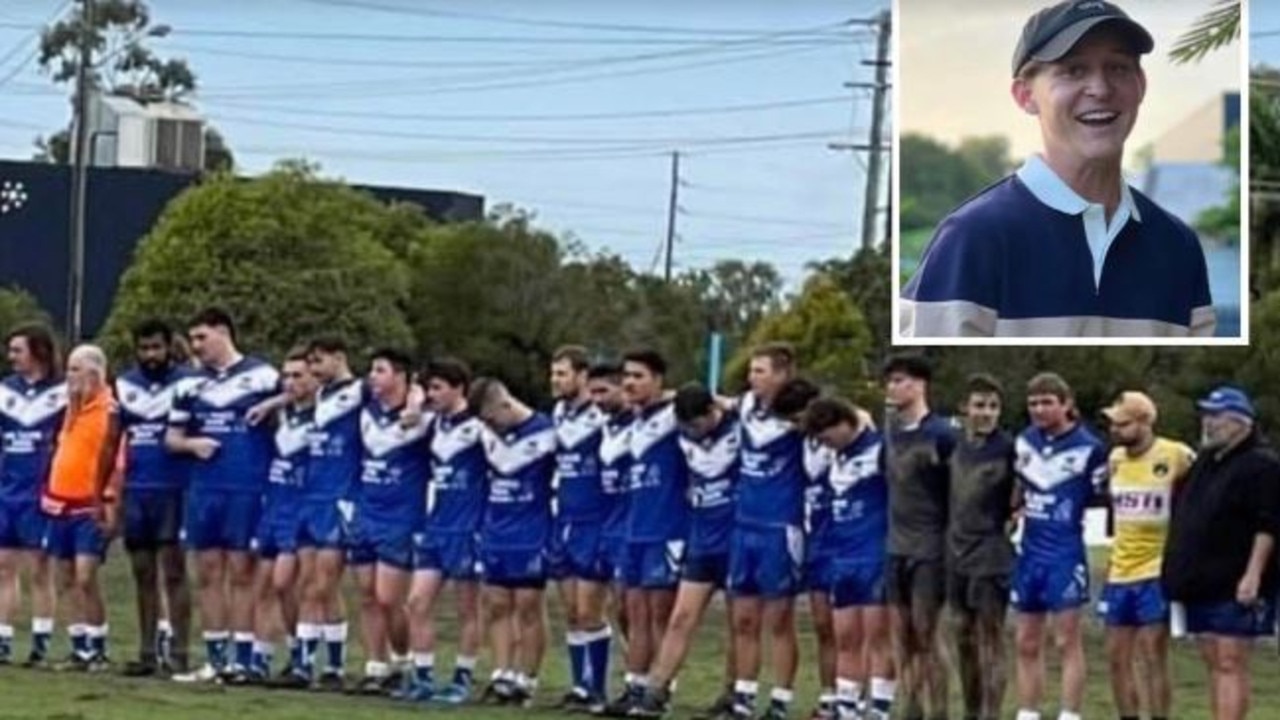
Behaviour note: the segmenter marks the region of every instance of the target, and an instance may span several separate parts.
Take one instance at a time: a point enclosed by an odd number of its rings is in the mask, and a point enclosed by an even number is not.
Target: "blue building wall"
[[[59,323],[66,315],[71,174],[70,167],[40,163],[0,161],[0,287],[18,286],[33,294]],[[121,276],[130,263],[134,249],[172,198],[199,180],[199,176],[138,169],[93,168],[88,180],[86,235],[86,255],[83,326],[86,335],[93,335],[106,319]],[[372,186],[356,186],[387,202],[409,202],[421,205],[428,217],[441,222],[457,222],[482,219],[484,211],[483,197],[468,194]]]

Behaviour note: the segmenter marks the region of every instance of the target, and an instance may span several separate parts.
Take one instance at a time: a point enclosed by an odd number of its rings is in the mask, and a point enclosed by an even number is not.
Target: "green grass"
[[[480,708],[448,709],[404,708],[390,702],[329,695],[248,689],[180,686],[160,681],[137,681],[109,675],[93,676],[7,669],[0,672],[0,719],[63,720],[219,719],[270,720],[307,717],[316,720],[355,720],[419,716],[425,713],[442,713],[479,720],[520,715],[531,717],[559,717],[552,709],[526,711]],[[686,716],[714,696],[720,685],[723,614],[717,609],[697,641],[695,653],[681,679],[677,703],[677,716]],[[134,656],[136,645],[131,586],[123,556],[114,552],[105,574],[109,594],[112,653],[118,663]],[[1204,689],[1205,676],[1193,647],[1183,641],[1174,650],[1176,717],[1208,718]],[[1091,618],[1088,631],[1089,679],[1085,718],[1113,717],[1100,626]],[[1280,680],[1274,643],[1260,643],[1254,665],[1254,717],[1280,717]],[[554,702],[564,690],[566,672],[556,605],[551,603],[553,629],[539,701],[544,708]],[[813,639],[804,610],[800,614],[802,657],[797,714],[809,708],[816,694]],[[446,621],[442,630],[439,661],[448,673],[456,634]],[[1050,696],[1056,696],[1056,663],[1051,662]],[[1055,717],[1057,705],[1051,698],[1044,709]],[[64,636],[57,639],[57,653],[66,651]],[[18,649],[25,652],[26,632],[22,631]],[[1005,709],[1012,710],[1012,689]],[[1101,558],[1095,558],[1094,567],[1104,567]],[[359,659],[353,657],[350,668],[358,668]],[[488,677],[482,659],[481,677]]]

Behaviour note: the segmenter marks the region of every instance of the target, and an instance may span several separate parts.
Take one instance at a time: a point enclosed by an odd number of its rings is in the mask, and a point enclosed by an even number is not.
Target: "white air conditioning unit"
[[[168,102],[142,104],[128,97],[103,95],[95,98],[90,111],[90,161],[94,166],[152,168],[183,172],[198,172],[203,168],[205,148],[204,135],[204,121],[194,109],[184,104]]]

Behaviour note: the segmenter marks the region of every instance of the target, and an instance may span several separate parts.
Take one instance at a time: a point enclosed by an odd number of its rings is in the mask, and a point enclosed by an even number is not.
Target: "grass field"
[[[268,720],[299,718],[353,720],[440,713],[478,719],[520,716],[559,717],[550,707],[565,690],[566,672],[555,603],[551,603],[553,630],[539,698],[540,708],[526,711],[480,708],[445,709],[401,706],[396,703],[331,695],[248,689],[180,686],[157,680],[135,681],[112,675],[89,675],[7,669],[0,672],[0,719],[64,720],[115,719],[119,720],[245,718]],[[675,715],[684,717],[713,697],[720,686],[723,615],[717,610],[696,644],[696,652],[681,679]],[[106,572],[110,604],[112,656],[119,664],[135,655],[136,645],[131,588],[124,559],[113,553]],[[1175,650],[1175,717],[1188,719],[1209,717],[1204,692],[1204,675],[1192,646],[1179,642]],[[1273,642],[1260,643],[1254,665],[1254,718],[1280,718],[1280,667]],[[1089,687],[1084,718],[1115,717],[1111,704],[1100,627],[1092,620],[1089,629]],[[803,660],[798,690],[797,717],[808,710],[816,696],[813,641],[803,609],[800,615]],[[451,666],[453,629],[445,623],[437,656],[446,674]],[[66,651],[66,638],[60,634],[55,649],[59,656]],[[20,630],[18,651],[25,654],[27,633]],[[1055,718],[1057,705],[1051,700],[1044,709]],[[1056,695],[1056,680],[1050,680],[1051,694]],[[482,662],[480,677],[487,677],[488,671]],[[352,657],[350,668],[357,668],[358,657]]]

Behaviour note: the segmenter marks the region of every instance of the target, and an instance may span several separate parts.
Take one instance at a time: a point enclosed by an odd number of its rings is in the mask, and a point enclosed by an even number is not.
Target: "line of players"
[[[967,717],[998,718],[1004,689],[1003,624],[1009,597],[1016,608],[1019,718],[1036,718],[1044,683],[1042,658],[1048,620],[1053,620],[1063,652],[1063,719],[1078,718],[1085,678],[1080,609],[1089,599],[1081,514],[1105,493],[1106,447],[1078,422],[1067,383],[1048,373],[1033,380],[1027,394],[1033,426],[1015,441],[997,430],[1003,392],[991,378],[974,377],[966,393],[964,432],[930,412],[926,399],[931,371],[920,357],[897,357],[884,369],[891,431],[881,435],[867,413],[798,379],[791,349],[769,344],[752,354],[747,394],[722,399],[699,387],[664,389],[665,361],[654,351],[630,352],[619,366],[589,366],[584,350],[564,347],[553,356],[550,382],[559,402],[550,418],[528,408],[494,379],[477,380],[457,361],[437,360],[413,383],[407,356],[392,350],[374,352],[368,379],[354,377],[339,339],[319,339],[288,357],[280,370],[238,352],[231,317],[211,308],[189,323],[188,336],[200,368],[186,368],[169,355],[171,332],[162,323],[145,323],[134,332],[139,365],[116,380],[116,395],[128,440],[122,530],[138,582],[143,655],[127,672],[152,675],[167,662],[178,680],[240,683],[268,679],[274,640],[290,635],[290,663],[276,682],[291,686],[342,687],[347,629],[340,589],[347,568],[355,575],[366,664],[356,692],[459,703],[470,698],[482,631],[488,634],[494,669],[485,698],[521,705],[532,698],[546,645],[542,589],[553,581],[566,608],[571,685],[564,707],[620,716],[660,717],[707,603],[718,589],[727,589],[731,621],[725,692],[711,711],[725,717],[751,717],[755,712],[763,632],[770,635],[774,673],[765,717],[787,717],[796,670],[795,597],[807,591],[819,641],[822,716],[888,718],[900,677],[906,717],[944,717],[947,670],[939,653],[941,612],[948,599],[958,621],[959,666]],[[1168,716],[1167,657],[1158,636],[1167,610],[1158,591],[1159,513],[1144,515],[1144,499],[1167,492],[1186,467],[1189,450],[1150,436],[1155,411],[1110,408],[1118,449],[1110,468],[1134,481],[1119,516],[1120,540],[1107,593],[1114,656],[1131,657],[1137,641],[1156,664],[1152,717]],[[0,403],[11,420],[52,420],[58,398],[52,354],[30,332],[10,339],[11,377]],[[5,434],[4,524],[0,570],[12,576],[19,553],[42,563],[29,538],[39,520],[19,512],[22,441]],[[434,616],[445,584],[455,589],[461,636],[451,683],[434,682]],[[181,541],[194,555],[207,664],[189,673]],[[626,639],[625,689],[605,702],[612,632],[606,609],[612,594]],[[47,656],[53,601],[36,593],[34,661]],[[157,652],[154,639],[162,604],[175,633],[170,653]],[[71,558],[103,557],[105,536],[72,541]],[[105,654],[105,625],[90,624],[101,644],[75,646],[86,666]],[[1015,510],[1025,519],[1019,556],[1008,539]],[[13,626],[0,624],[0,651],[11,654]],[[1138,465],[1126,470],[1124,448],[1139,448]],[[1122,663],[1112,669],[1118,698],[1124,688]],[[17,599],[0,594],[0,610],[12,614]]]

